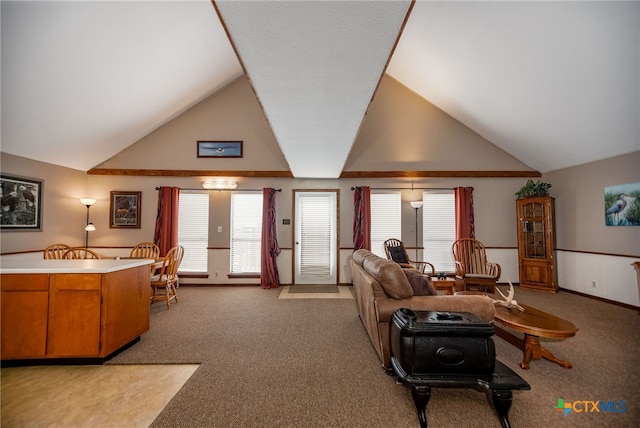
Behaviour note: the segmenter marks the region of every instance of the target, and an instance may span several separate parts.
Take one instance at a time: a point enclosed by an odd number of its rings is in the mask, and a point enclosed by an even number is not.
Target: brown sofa
[[[401,267],[396,263],[378,256],[366,250],[356,250],[351,261],[353,289],[358,312],[364,326],[385,370],[391,370],[390,337],[390,321],[393,313],[398,309],[404,307],[414,310],[429,311],[470,312],[487,321],[493,321],[495,314],[495,309],[491,300],[483,296],[444,296],[438,295],[432,296],[414,295],[413,289]]]

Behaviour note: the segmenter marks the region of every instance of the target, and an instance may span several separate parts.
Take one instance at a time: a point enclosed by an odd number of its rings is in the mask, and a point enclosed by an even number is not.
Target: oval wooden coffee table
[[[573,323],[529,306],[520,304],[526,310],[522,311],[516,308],[511,309],[497,305],[495,319],[502,324],[514,330],[524,333],[524,345],[519,338],[503,330],[496,334],[513,344],[509,338],[505,338],[502,334],[512,336],[523,350],[524,354],[523,361],[519,364],[521,368],[528,369],[530,360],[543,358],[556,363],[565,368],[571,368],[572,364],[568,361],[559,359],[540,344],[539,337],[562,339],[574,336],[579,329]]]
[[[522,369],[529,369],[529,364],[532,359],[545,359],[556,363],[565,368],[571,368],[572,364],[568,361],[557,358],[548,350],[540,345],[539,337],[559,339],[565,339],[574,336],[579,329],[571,322],[527,305],[519,303],[525,310],[521,311],[517,308],[508,308],[495,304],[496,311],[495,320],[505,326],[517,331],[524,333],[524,340],[500,328],[496,328],[495,334],[523,350],[523,361],[519,364]],[[494,299],[498,300],[500,296],[474,292],[458,292],[454,294],[483,294]]]

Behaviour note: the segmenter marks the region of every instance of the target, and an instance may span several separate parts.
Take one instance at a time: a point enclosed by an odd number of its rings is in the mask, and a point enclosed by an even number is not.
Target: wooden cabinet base
[[[104,273],[85,273],[1,274],[1,315],[2,335],[0,342],[2,360],[70,359],[104,359],[126,346],[138,340],[140,335],[149,330],[149,267],[145,265]]]
[[[136,337],[128,343],[105,357],[87,357],[65,358],[55,357],[57,358],[31,358],[9,359],[2,359],[2,367],[16,367],[29,366],[52,365],[101,365],[108,361],[120,353],[134,345],[140,341],[140,337]]]

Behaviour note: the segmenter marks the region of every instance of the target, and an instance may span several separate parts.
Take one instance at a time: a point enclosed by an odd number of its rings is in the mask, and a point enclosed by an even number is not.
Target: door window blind
[[[307,277],[327,277],[333,274],[335,267],[336,250],[333,245],[332,234],[336,234],[335,213],[335,196],[331,194],[320,193],[311,195],[306,195],[298,200],[298,210],[301,217],[300,226],[300,275]]]

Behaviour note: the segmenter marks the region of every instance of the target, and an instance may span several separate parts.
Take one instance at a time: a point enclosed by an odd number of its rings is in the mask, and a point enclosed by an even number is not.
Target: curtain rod
[[[214,189],[194,188],[180,188],[180,190],[197,191],[208,191],[206,192],[213,191],[234,191],[238,192],[245,191],[251,191],[256,192],[264,190],[262,189]],[[276,192],[280,192],[283,190],[281,189],[275,189]],[[159,190],[161,188],[156,186],[155,190]]]
[[[431,187],[414,187],[412,186],[411,188],[403,187],[371,187],[371,190],[455,190],[455,188],[451,188]],[[351,190],[355,190],[355,187],[351,187]]]

